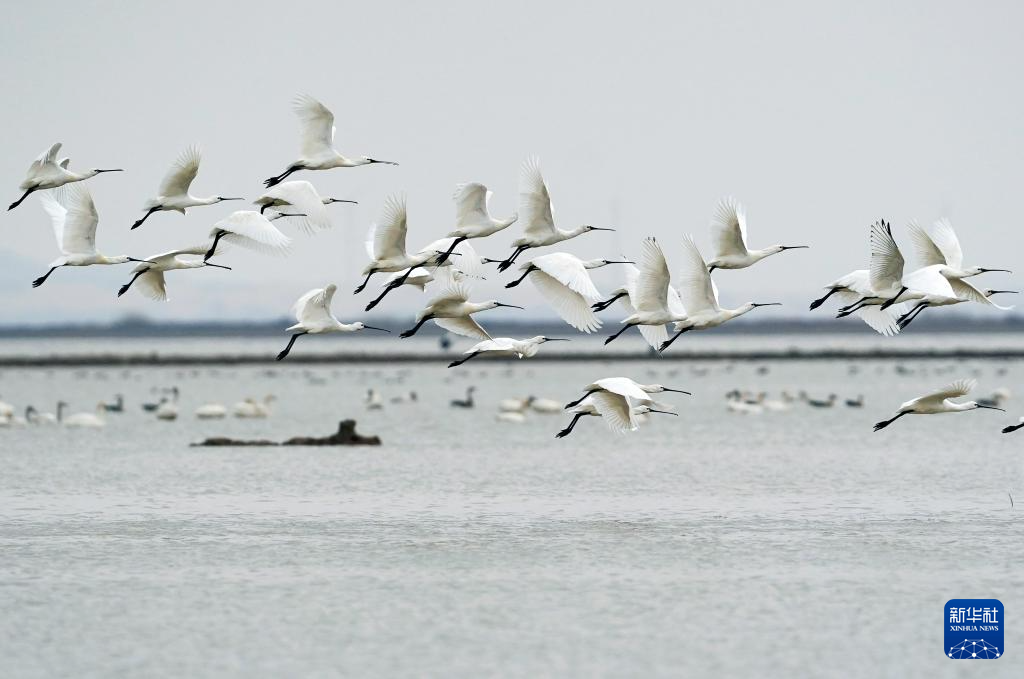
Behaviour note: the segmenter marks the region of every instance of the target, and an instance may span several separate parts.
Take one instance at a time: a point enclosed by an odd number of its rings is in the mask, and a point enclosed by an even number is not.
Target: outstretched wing
[[[487,206],[491,193],[485,185],[474,182],[457,184],[453,197],[456,207],[456,228],[489,223],[490,219]]]
[[[935,245],[942,253],[945,259],[945,263],[954,268],[958,269],[962,268],[963,260],[963,255],[961,246],[955,232],[948,219],[943,218],[934,222],[930,229],[929,234]]]
[[[649,312],[656,312],[662,310],[666,307],[668,291],[670,284],[670,272],[663,251],[654,238],[648,237],[643,241],[640,259],[639,275],[636,280],[636,292],[635,297],[631,297],[631,301],[638,311]]]
[[[554,253],[533,258],[530,264],[578,294],[592,301],[598,301],[601,297],[601,293],[597,290],[581,260],[569,253]]]
[[[745,255],[747,251],[747,236],[745,210],[741,204],[733,197],[726,197],[718,202],[711,223],[712,236],[715,246],[716,256],[721,257],[731,255]]]
[[[491,336],[471,317],[461,317],[457,318],[435,318],[434,321],[440,327],[451,332],[462,336],[484,340],[491,339]]]
[[[298,222],[306,233],[312,233],[318,229],[326,229],[332,226],[328,212],[322,198],[310,182],[301,180],[279,183],[265,192],[261,198],[269,198],[273,201],[281,200],[291,208],[278,207],[272,208],[277,212],[287,214],[291,213],[304,215]]]
[[[525,234],[532,237],[541,237],[551,235],[556,231],[553,219],[553,210],[548,190],[540,170],[539,159],[532,156],[523,163],[520,176],[520,212]]]
[[[918,402],[941,402],[947,399],[964,396],[971,392],[976,386],[976,380],[972,379],[960,379],[940,389],[922,396],[915,400]]]
[[[163,197],[187,195],[191,184],[197,175],[201,159],[201,150],[199,146],[193,144],[179,155],[162,181],[159,190],[159,195]]]
[[[871,287],[878,292],[899,284],[903,277],[904,259],[892,235],[891,225],[883,220],[872,225],[870,233],[871,256],[870,260],[869,279]]]
[[[81,254],[96,254],[95,237],[99,217],[90,193],[84,183],[76,182],[62,186],[42,194],[40,198],[46,211],[51,219],[60,250],[64,255]]]
[[[145,296],[155,301],[167,301],[166,285],[164,272],[160,270],[150,269],[138,277],[132,287]]]
[[[601,327],[601,322],[594,313],[587,298],[563,284],[543,271],[536,271],[530,275],[531,282],[562,319],[573,327],[586,333],[591,333]]]
[[[638,427],[632,408],[632,404],[628,398],[605,392],[597,392],[590,396],[596,409],[609,429],[616,433],[623,433],[629,431],[635,431]]]
[[[311,158],[333,150],[334,126],[334,115],[330,110],[315,98],[307,94],[303,94],[296,97],[293,101],[293,110],[300,121],[300,152],[303,157]]]
[[[48,149],[40,154],[31,164],[27,172],[27,177],[31,178],[41,170],[45,164],[55,164],[56,158],[63,143],[57,142]]]
[[[990,297],[965,279],[949,279],[949,283],[957,298],[993,307],[1005,311],[1011,310],[1014,306],[1004,307],[993,302]]]
[[[926,230],[919,225],[916,221],[912,221],[908,224],[908,228],[914,247],[915,251],[921,267],[936,265],[943,265],[947,264],[945,256],[936,245]]]
[[[332,284],[324,288],[313,289],[301,296],[293,306],[292,312],[298,322],[303,325],[314,326],[324,324],[328,324],[333,320],[330,309],[334,294],[336,290],[336,286]]]
[[[686,311],[690,314],[695,314],[702,311],[717,311],[719,307],[716,290],[704,260],[691,235],[683,238],[683,262],[681,278],[677,288]]]
[[[291,245],[291,240],[275,227],[272,222],[256,211],[236,211],[224,219],[216,223],[211,231],[210,236],[215,238],[221,230],[226,234],[221,238],[221,242],[227,242],[250,249],[271,254],[282,255],[287,253]]]
[[[377,222],[371,227],[367,245],[368,250],[372,250],[371,257],[377,260],[403,257],[406,253],[407,218],[406,197],[402,194],[393,194],[386,199]]]

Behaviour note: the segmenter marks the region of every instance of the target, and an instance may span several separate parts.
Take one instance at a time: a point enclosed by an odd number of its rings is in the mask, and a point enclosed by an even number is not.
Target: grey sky
[[[1024,6],[1010,2],[587,3],[181,2],[169,3],[40,3],[24,3],[1,24],[4,150],[0,165],[4,198],[12,201],[29,161],[56,140],[77,167],[124,167],[129,171],[88,180],[101,216],[97,243],[105,253],[141,256],[197,242],[239,203],[155,215],[138,231],[128,232],[172,160],[189,143],[203,144],[204,158],[195,193],[259,196],[262,179],[280,171],[297,155],[297,124],[288,104],[295,93],[310,92],[335,111],[341,152],[397,160],[402,165],[300,173],[327,195],[358,199],[360,206],[332,206],[335,229],[310,238],[297,235],[293,256],[278,260],[235,250],[221,261],[236,268],[169,273],[170,303],[156,304],[133,293],[115,300],[116,288],[129,277],[129,266],[60,270],[38,291],[28,285],[57,254],[49,224],[35,197],[4,217],[0,269],[0,323],[109,319],[136,312],[163,319],[271,317],[282,315],[304,290],[334,281],[341,287],[335,309],[343,318],[360,318],[370,291],[350,296],[365,263],[364,234],[388,192],[408,192],[411,247],[419,247],[449,230],[455,182],[481,180],[494,190],[492,209],[501,216],[516,208],[518,165],[528,154],[540,155],[562,227],[586,223],[618,227],[618,234],[587,234],[564,248],[585,257],[635,255],[642,236],[658,235],[674,268],[679,236],[692,232],[707,255],[709,219],[716,199],[732,193],[747,205],[751,245],[810,244],[814,249],[782,254],[747,270],[716,273],[724,304],[784,300],[786,315],[806,315],[806,304],[828,280],[867,263],[867,224],[882,216],[892,220],[903,245],[907,219],[952,218],[971,264],[1018,269],[1022,238],[1017,212],[1023,150],[1024,97],[1018,84],[1024,55],[1019,36]],[[531,304],[530,314],[549,315],[529,285],[504,292],[493,274],[479,295]],[[374,315],[410,315],[424,298],[411,288],[392,295]],[[479,246],[483,254],[503,257],[516,228]],[[617,286],[619,277],[612,266],[594,277],[605,292]],[[1015,287],[1005,274],[989,274],[998,287]]]

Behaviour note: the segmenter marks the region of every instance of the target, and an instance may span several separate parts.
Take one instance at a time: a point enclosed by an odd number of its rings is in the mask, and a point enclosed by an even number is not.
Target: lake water
[[[907,361],[910,374],[896,374],[894,362],[835,363],[480,363],[451,371],[438,364],[388,366],[6,370],[0,373],[0,399],[49,411],[63,398],[76,413],[123,392],[128,409],[95,431],[40,427],[0,429],[0,670],[4,677],[628,676],[1024,676],[1024,505],[1011,509],[1008,491],[1024,503],[1023,436],[999,433],[1024,410],[1011,398],[1006,414],[990,411],[902,419],[879,434],[870,429],[906,399],[962,376],[977,376],[984,395],[1003,385],[1018,393],[1024,368],[1014,363]],[[667,393],[680,417],[658,416],[631,435],[611,436],[598,419],[584,419],[567,440],[552,437],[570,418],[532,413],[522,425],[494,421],[498,399],[530,395],[568,401],[594,378],[621,374],[694,391],[693,397]],[[979,668],[943,655],[943,605],[949,598],[1000,598],[1007,609],[1006,656]],[[210,434],[280,439],[299,434],[327,434],[351,416],[362,433],[382,436],[380,448],[191,449],[187,444]],[[789,411],[747,415],[727,412],[723,394],[733,388],[865,396],[864,408],[814,409],[799,403]],[[199,404],[276,395],[268,420],[196,421],[191,413]],[[181,419],[161,422],[138,406],[171,385],[180,388]],[[475,409],[449,408],[470,384],[477,386]],[[385,408],[368,412],[362,400],[369,386],[384,394]],[[413,390],[416,403],[388,402]]]

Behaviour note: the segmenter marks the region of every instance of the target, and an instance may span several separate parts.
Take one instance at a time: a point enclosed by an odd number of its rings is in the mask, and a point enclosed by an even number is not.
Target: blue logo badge
[[[949,659],[998,659],[1004,654],[1004,611],[1001,602],[995,599],[951,599],[945,605],[944,616],[945,622],[945,653]]]

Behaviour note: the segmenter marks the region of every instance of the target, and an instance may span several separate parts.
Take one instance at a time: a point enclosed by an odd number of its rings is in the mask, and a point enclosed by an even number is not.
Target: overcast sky
[[[892,220],[903,245],[907,220],[951,217],[970,264],[1019,269],[1022,240],[1018,202],[1022,181],[1024,94],[1020,88],[1022,4],[1011,2],[420,3],[366,2],[190,2],[158,3],[23,3],[1,23],[4,148],[0,176],[9,203],[31,160],[57,140],[76,168],[123,167],[128,171],[88,180],[101,216],[97,242],[102,253],[141,256],[200,242],[214,222],[240,206],[239,202],[153,216],[137,231],[128,232],[173,159],[189,144],[201,143],[205,157],[192,193],[258,197],[262,179],[279,172],[298,154],[297,125],[289,104],[295,93],[310,92],[334,111],[341,153],[397,160],[402,164],[299,173],[328,195],[359,200],[359,206],[332,205],[335,229],[297,240],[292,257],[277,260],[234,249],[220,261],[235,267],[169,273],[170,302],[154,303],[133,292],[116,300],[116,289],[130,277],[128,266],[58,270],[40,290],[29,286],[57,254],[48,220],[35,197],[0,218],[0,324],[110,319],[138,312],[159,319],[280,317],[303,291],[335,281],[340,287],[334,310],[344,319],[358,319],[371,292],[350,296],[366,260],[363,238],[388,192],[408,193],[410,247],[418,248],[451,229],[453,185],[481,180],[493,190],[492,210],[500,216],[516,209],[518,167],[525,156],[539,155],[562,228],[587,223],[616,227],[617,234],[589,233],[564,248],[583,257],[636,255],[643,236],[658,236],[674,268],[680,236],[691,232],[708,255],[710,215],[718,198],[733,194],[747,206],[751,247],[807,243],[814,249],[783,253],[747,270],[715,273],[724,305],[783,300],[785,315],[802,316],[825,282],[867,263],[867,226],[880,216]],[[530,286],[504,291],[493,274],[478,296],[531,305],[530,314],[549,314]],[[372,315],[411,315],[425,298],[410,287],[390,296]],[[504,256],[517,226],[478,245],[487,256]],[[611,267],[594,275],[604,292],[616,288],[620,275]],[[1016,287],[1007,274],[988,274],[995,287]]]

